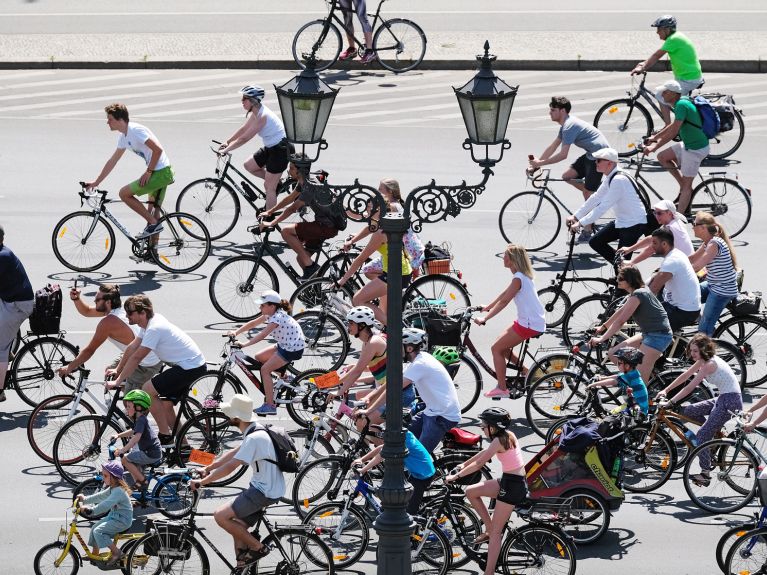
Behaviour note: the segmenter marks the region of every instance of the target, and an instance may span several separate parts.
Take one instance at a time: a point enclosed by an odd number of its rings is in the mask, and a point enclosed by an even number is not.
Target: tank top
[[[731,253],[725,241],[721,238],[717,237],[713,237],[706,245],[706,249],[713,241],[718,247],[718,253],[712,261],[706,266],[708,286],[711,291],[718,295],[726,297],[734,297],[738,295],[737,278],[737,273],[733,265]]]
[[[264,125],[259,134],[263,141],[266,147],[273,147],[280,143],[286,136],[283,124],[280,118],[271,110],[266,106],[262,104],[258,113],[259,118],[263,116],[266,120]]]
[[[502,466],[502,471],[505,473],[511,473],[525,465],[521,448],[519,441],[517,441],[516,447],[511,447],[504,452],[497,452],[496,455]]]
[[[383,354],[373,357],[367,366],[374,378],[376,385],[379,386],[386,383],[386,364],[387,358],[386,349],[384,349]],[[382,338],[386,339],[385,334]]]
[[[388,243],[385,243],[376,250],[381,254],[382,260],[382,266],[383,272],[388,273]],[[412,272],[412,268],[406,254],[406,252],[403,248],[402,252],[401,273],[402,276],[410,275]]]
[[[713,359],[717,367],[716,371],[706,378],[707,382],[717,388],[720,396],[729,393],[734,393],[741,394],[739,383],[735,375],[729,365],[718,356],[714,356]]]
[[[134,335],[134,337],[138,336],[140,329],[138,325],[130,325],[126,314],[123,308],[121,307],[111,311],[108,315],[112,315],[118,318],[130,328]],[[154,352],[150,351],[140,363],[140,365],[145,367],[152,366],[160,363],[160,359]],[[123,353],[128,346],[129,345],[122,343],[110,336],[107,339]]]
[[[545,314],[544,309],[538,297],[533,281],[527,276],[521,272],[516,272],[513,277],[521,280],[521,288],[514,297],[513,300],[517,309],[517,323],[523,327],[543,333],[546,329]]]

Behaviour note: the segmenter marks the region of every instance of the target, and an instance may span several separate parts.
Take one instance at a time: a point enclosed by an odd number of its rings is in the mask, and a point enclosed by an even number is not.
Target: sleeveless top
[[[718,247],[718,253],[712,261],[706,266],[708,286],[711,291],[718,295],[726,297],[734,297],[738,295],[737,278],[737,273],[733,265],[731,253],[725,241],[719,237],[714,237],[706,243],[706,249],[713,241]]]
[[[130,325],[126,314],[123,308],[122,307],[111,310],[108,315],[112,315],[118,318],[130,328],[136,338],[140,330],[139,326]],[[161,362],[159,357],[151,350],[139,364],[144,367],[153,366]],[[124,344],[109,336],[107,339],[123,353],[128,346],[128,344]]]
[[[386,383],[386,366],[387,358],[386,349],[384,349],[383,354],[373,357],[367,366],[374,378],[376,386],[380,386]],[[383,335],[384,340],[387,338]]]
[[[266,147],[273,147],[280,143],[286,136],[285,130],[281,119],[270,109],[266,106],[262,104],[258,113],[259,118],[264,116],[266,120],[265,124],[259,133]]]
[[[411,275],[412,271],[412,267],[403,247],[402,253],[401,270],[401,276]],[[388,273],[388,243],[385,243],[376,250],[381,254],[383,272]]]
[[[729,393],[736,393],[741,396],[741,392],[738,380],[728,364],[718,356],[714,356],[713,359],[717,367],[716,371],[706,378],[707,382],[717,388],[720,396]]]
[[[517,441],[516,447],[511,447],[504,452],[497,452],[496,455],[502,466],[503,473],[510,473],[520,468],[525,466],[524,460],[519,441]]]
[[[517,272],[512,276],[519,279],[521,283],[521,288],[514,297],[513,300],[517,309],[517,323],[523,327],[540,332],[544,332],[546,328],[544,308],[539,299],[533,282],[530,278],[521,272]]]

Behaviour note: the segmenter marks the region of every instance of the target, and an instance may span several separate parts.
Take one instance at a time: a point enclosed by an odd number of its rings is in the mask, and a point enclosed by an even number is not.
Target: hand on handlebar
[[[473,320],[475,324],[482,326],[486,325],[487,318],[485,317],[477,317],[479,318],[474,318]]]

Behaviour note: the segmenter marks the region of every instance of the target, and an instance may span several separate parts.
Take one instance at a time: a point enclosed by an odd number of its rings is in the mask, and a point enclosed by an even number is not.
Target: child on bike
[[[77,502],[84,507],[81,512],[85,515],[97,515],[109,510],[108,515],[95,523],[92,527],[88,543],[93,546],[93,554],[98,555],[102,547],[108,547],[112,553],[106,565],[110,567],[116,566],[123,555],[114,541],[114,537],[119,533],[131,527],[133,520],[133,509],[130,497],[131,490],[123,479],[124,469],[118,461],[110,461],[103,464],[102,469],[104,480],[105,489],[87,497],[81,494],[77,495]]]
[[[264,404],[254,411],[259,416],[276,415],[276,404],[274,400],[274,387],[271,374],[291,362],[301,359],[305,345],[305,337],[299,324],[290,315],[292,309],[288,301],[282,299],[278,293],[272,290],[266,290],[256,302],[260,307],[261,315],[247,323],[235,331],[228,332],[230,336],[236,336],[266,322],[266,326],[259,334],[245,342],[239,342],[242,348],[255,344],[272,334],[277,343],[262,350],[254,356],[257,362],[262,364],[260,368],[261,379],[263,384]]]
[[[625,346],[615,351],[616,364],[622,373],[601,379],[588,385],[586,389],[594,389],[600,387],[619,387],[622,393],[627,393],[627,389],[631,389],[634,398],[642,413],[647,414],[649,410],[649,403],[647,387],[640,374],[637,368],[643,361],[644,355],[642,351],[636,348],[629,346]]]
[[[159,463],[162,457],[161,445],[156,432],[150,425],[147,416],[151,403],[151,398],[148,393],[142,390],[131,390],[123,398],[126,414],[133,422],[133,428],[119,434],[113,435],[112,439],[131,437],[124,447],[115,450],[115,457],[125,454],[122,458],[122,465],[131,475],[134,480],[133,489],[142,492],[147,488],[142,467]]]

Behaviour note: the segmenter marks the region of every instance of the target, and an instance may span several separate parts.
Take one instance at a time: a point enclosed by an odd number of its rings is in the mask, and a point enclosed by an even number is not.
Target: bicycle
[[[632,76],[632,84],[626,98],[613,100],[603,105],[596,113],[593,124],[604,134],[622,158],[639,152],[635,143],[651,135],[654,129],[654,124],[647,107],[640,102],[640,97],[662,119],[660,105],[652,92],[645,87],[647,72],[642,72],[638,87],[636,84],[638,76]],[[735,153],[742,143],[744,135],[743,111],[733,106],[734,125],[732,130],[720,133],[712,140],[708,159],[721,160]],[[717,93],[701,94],[711,102],[727,96]]]
[[[720,321],[715,329],[713,337],[719,341],[725,341],[735,346],[743,355],[747,369],[747,380],[742,384],[746,387],[756,387],[767,381],[767,315],[761,310],[758,314],[741,315],[726,317],[720,317]]]
[[[158,221],[164,228],[159,234],[140,239],[135,239],[106,206],[114,201],[107,198],[108,192],[104,190],[86,191],[84,182],[80,182],[82,189],[79,193],[82,207],[85,202],[90,209],[73,212],[62,218],[53,229],[52,245],[55,256],[63,265],[72,270],[82,272],[94,271],[106,265],[115,252],[115,232],[109,221],[131,242],[133,256],[139,261],[152,261],[165,271],[176,273],[188,273],[201,267],[210,253],[211,243],[209,234],[203,223],[193,215],[181,212],[163,213]]]
[[[373,49],[381,65],[388,70],[397,73],[409,71],[417,67],[424,58],[427,40],[424,32],[416,23],[408,19],[398,18],[385,19],[381,13],[381,7],[386,0],[380,0],[376,12],[372,15],[373,41]],[[325,70],[337,62],[343,45],[339,27],[346,33],[345,22],[335,13],[348,11],[339,5],[338,0],[326,0],[328,14],[325,18],[308,22],[300,28],[293,38],[292,47],[293,58],[300,68],[306,68],[310,56],[316,60],[314,67],[317,71]],[[366,47],[365,42],[354,36],[354,41],[361,56]]]

